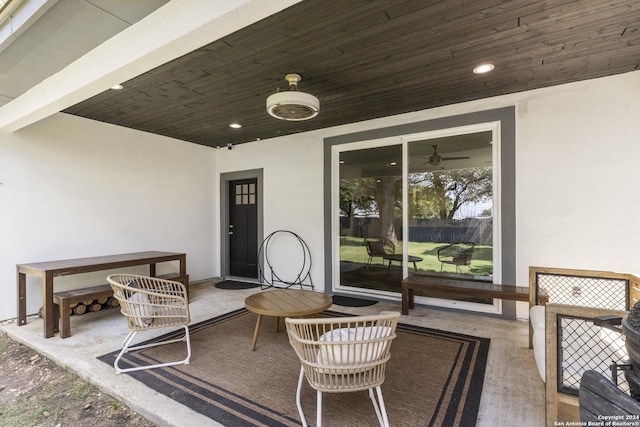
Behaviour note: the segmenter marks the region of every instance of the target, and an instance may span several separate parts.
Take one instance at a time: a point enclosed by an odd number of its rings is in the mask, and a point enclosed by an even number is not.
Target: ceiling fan
[[[461,157],[443,157],[437,153],[438,145],[432,145],[434,152],[429,158],[429,164],[432,166],[437,166],[442,162],[440,161],[455,160],[467,159],[471,158],[467,156]]]

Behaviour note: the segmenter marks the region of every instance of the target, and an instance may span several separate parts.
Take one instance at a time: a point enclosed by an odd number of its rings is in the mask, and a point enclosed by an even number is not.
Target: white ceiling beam
[[[172,0],[145,18],[100,45],[59,72],[41,82],[16,99],[0,107],[0,131],[13,132],[45,118],[106,90],[115,84],[126,81],[293,5],[302,0]]]

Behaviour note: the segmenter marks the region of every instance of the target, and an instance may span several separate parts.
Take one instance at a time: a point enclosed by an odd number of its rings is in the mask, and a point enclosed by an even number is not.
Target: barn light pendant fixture
[[[315,96],[298,90],[297,83],[301,80],[301,76],[297,74],[288,74],[284,77],[289,82],[290,90],[281,92],[279,91],[268,97],[266,101],[267,112],[272,116],[281,120],[296,121],[308,120],[318,115],[319,111],[319,100]]]

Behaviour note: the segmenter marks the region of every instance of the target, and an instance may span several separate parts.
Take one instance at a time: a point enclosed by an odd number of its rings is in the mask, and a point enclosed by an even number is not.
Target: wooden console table
[[[53,281],[54,277],[78,274],[127,267],[143,265],[149,265],[149,276],[156,276],[156,263],[172,261],[179,261],[180,267],[180,276],[186,276],[186,254],[169,252],[150,251],[144,252],[53,261],[24,264],[16,265],[17,272],[18,310],[17,325],[21,326],[26,324],[26,276],[30,275],[42,278],[44,334],[45,338],[52,337],[59,327],[55,322],[53,296],[54,290]]]

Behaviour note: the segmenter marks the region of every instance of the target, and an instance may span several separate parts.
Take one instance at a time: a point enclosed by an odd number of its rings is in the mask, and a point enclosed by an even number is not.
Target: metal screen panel
[[[625,311],[627,309],[629,297],[628,292],[628,285],[629,281],[624,279],[601,278],[553,274],[537,273],[536,278],[538,294],[548,295],[548,303],[563,304]]]
[[[563,315],[558,315],[558,329],[557,333],[558,341],[558,391],[578,396],[580,380],[585,370],[594,370],[602,374],[607,378],[612,379],[611,365],[615,363],[620,364],[627,363],[628,356],[624,344],[624,335],[619,332],[593,325],[593,319],[589,319]],[[616,374],[619,387],[628,393],[629,386],[624,377],[623,372],[619,370]]]

